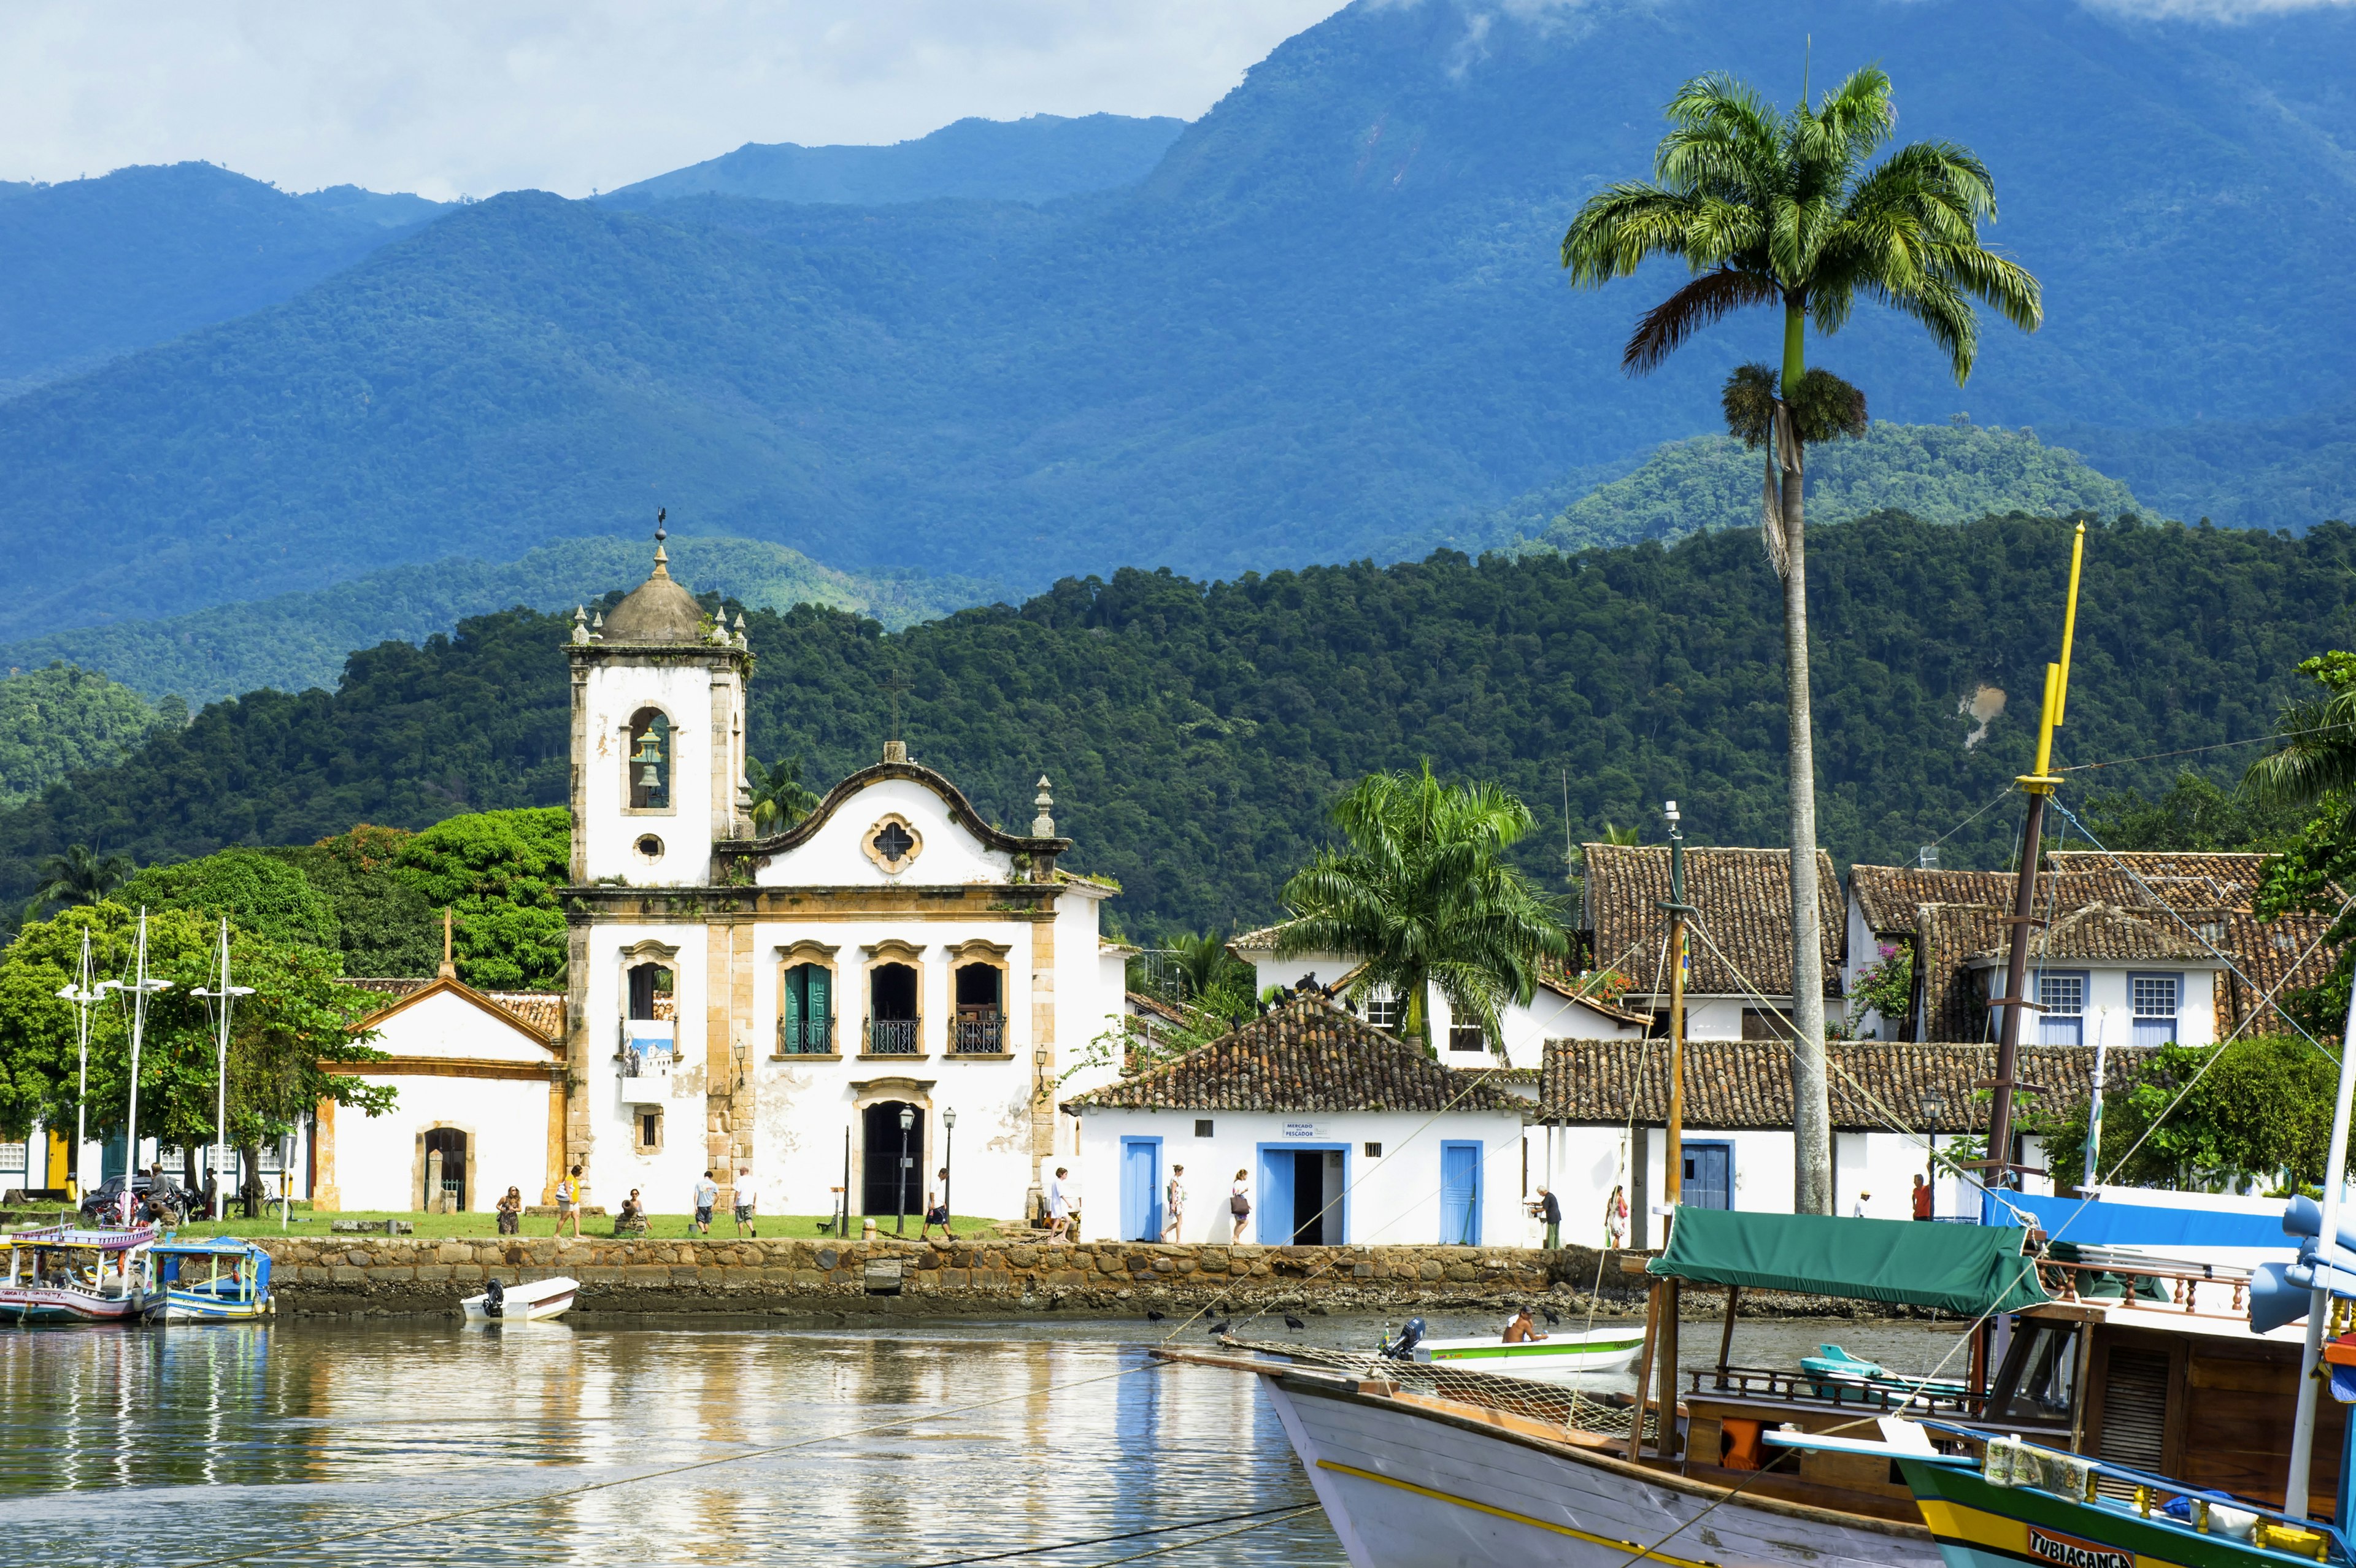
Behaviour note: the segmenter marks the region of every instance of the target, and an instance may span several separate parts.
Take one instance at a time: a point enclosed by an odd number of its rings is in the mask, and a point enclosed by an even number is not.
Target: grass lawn
[[[397,1213],[362,1211],[325,1214],[295,1209],[284,1233],[314,1237],[333,1237],[330,1221],[399,1219],[412,1221],[420,1238],[498,1238],[497,1215],[490,1213]],[[822,1217],[763,1215],[755,1223],[762,1239],[807,1239],[832,1233]],[[273,1207],[263,1219],[191,1223],[181,1228],[180,1234],[258,1236],[281,1233],[278,1212]],[[694,1239],[691,1215],[650,1214],[647,1236],[655,1239]],[[958,1217],[951,1225],[961,1238],[993,1232],[1000,1221],[974,1217]],[[555,1234],[555,1218],[526,1216],[521,1221],[521,1235],[547,1237]],[[611,1237],[612,1217],[584,1216],[581,1231],[585,1237]],[[737,1238],[732,1217],[724,1211],[715,1214],[709,1240],[724,1241]],[[878,1234],[889,1240],[894,1232],[891,1215],[878,1219]],[[919,1216],[909,1215],[905,1222],[905,1239],[916,1239],[920,1226]],[[851,1240],[860,1237],[860,1217],[853,1216]]]

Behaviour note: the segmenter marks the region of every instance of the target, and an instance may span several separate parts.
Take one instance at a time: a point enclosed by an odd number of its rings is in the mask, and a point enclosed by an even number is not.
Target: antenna
[[[1804,112],[1807,105],[1810,88],[1810,69],[1812,62],[1812,34],[1805,34],[1804,37],[1804,76],[1801,106]]]

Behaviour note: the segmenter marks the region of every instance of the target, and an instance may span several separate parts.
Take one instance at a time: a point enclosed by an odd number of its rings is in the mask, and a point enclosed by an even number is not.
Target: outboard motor
[[[1405,1323],[1396,1339],[1384,1346],[1381,1354],[1387,1359],[1408,1360],[1413,1359],[1412,1352],[1426,1331],[1425,1320],[1419,1317],[1410,1318]]]
[[[503,1317],[504,1290],[502,1285],[494,1277],[487,1282],[486,1296],[484,1310],[487,1317],[497,1318]]]

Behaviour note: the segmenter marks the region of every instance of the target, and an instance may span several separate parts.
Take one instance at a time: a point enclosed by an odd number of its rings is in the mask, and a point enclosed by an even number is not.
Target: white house
[[[1344,1011],[1313,990],[1162,1068],[1067,1098],[1063,1110],[1079,1117],[1083,1236],[1095,1239],[1157,1239],[1163,1233],[1166,1181],[1182,1166],[1185,1201],[1175,1240],[1226,1243],[1235,1234],[1229,1193],[1241,1170],[1252,1209],[1242,1240],[1267,1244],[1523,1243],[1527,1232],[1520,1189],[1523,1121],[1531,1104],[1475,1078],[1442,1068],[1416,1048]]]
[[[431,980],[369,979],[351,983],[387,996],[388,1004],[354,1027],[376,1032],[370,1044],[389,1059],[366,1064],[333,1063],[330,1068],[397,1091],[391,1111],[373,1118],[321,1100],[310,1155],[310,1196],[318,1210],[489,1211],[511,1184],[532,1204],[550,1202],[562,1156],[567,1090],[562,1045],[562,997],[548,993],[484,993],[456,980],[445,962],[441,976]]]
[[[946,1165],[960,1211],[1012,1217],[1035,1208],[1043,1167],[1074,1153],[1073,1127],[1055,1115],[1055,1088],[1084,1089],[1118,1072],[1116,1055],[1089,1048],[1121,1027],[1121,950],[1101,940],[1098,911],[1115,887],[1064,870],[1044,778],[1028,834],[993,827],[949,781],[888,741],[882,761],[844,778],[802,822],[765,838],[753,837],[744,774],[745,684],[752,664],[742,631],[711,620],[669,572],[659,543],[654,573],[594,631],[577,617],[572,641],[573,841],[567,1055],[573,1083],[563,1158],[583,1167],[593,1200],[612,1208],[635,1188],[656,1211],[680,1209],[706,1168],[728,1189],[749,1168],[767,1211],[826,1212],[846,1183],[851,1213],[916,1212]]]
[[[1668,1042],[1645,1042],[1562,1040],[1548,1042],[1537,1109],[1547,1124],[1546,1179],[1565,1209],[1565,1242],[1601,1245],[1607,1204],[1615,1188],[1623,1191],[1630,1213],[1629,1246],[1657,1243],[1660,1229],[1651,1211],[1664,1201],[1669,1080]],[[1987,1045],[1834,1042],[1827,1048],[1837,1214],[1909,1219],[1914,1175],[1930,1175],[1931,1128],[1944,1152],[1956,1134],[1986,1135],[1988,1104],[1974,1089],[1994,1075],[1995,1047]],[[1795,1192],[1790,1049],[1780,1040],[1694,1040],[1686,1046],[1682,1202],[1709,1208],[1790,1213]],[[2044,1090],[2039,1105],[2061,1112],[2090,1093],[2091,1051],[2029,1046],[2021,1051],[2020,1078]],[[1943,1172],[1933,1184],[1938,1215],[1975,1215],[1977,1200],[1967,1181]],[[2132,1074],[2143,1054],[2130,1050],[2114,1054],[2114,1075]],[[2028,1139],[2024,1163],[2043,1164],[2036,1140]],[[2051,1180],[2032,1178],[2028,1189],[2051,1192]]]

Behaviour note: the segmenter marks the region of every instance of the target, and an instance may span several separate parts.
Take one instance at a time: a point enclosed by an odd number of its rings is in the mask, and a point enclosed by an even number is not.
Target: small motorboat
[[[1419,1319],[1410,1321],[1405,1345],[1394,1345],[1386,1351],[1397,1358],[1461,1367],[1465,1370],[1507,1372],[1515,1377],[1545,1381],[1558,1377],[1617,1371],[1632,1363],[1642,1350],[1644,1332],[1642,1324],[1553,1332],[1544,1339],[1506,1344],[1500,1337],[1423,1339]]]
[[[151,1247],[157,1288],[145,1310],[148,1320],[170,1323],[238,1322],[262,1319],[274,1311],[269,1285],[273,1260],[260,1245],[232,1237],[221,1236],[189,1240],[167,1238]]]
[[[517,1322],[542,1320],[558,1317],[572,1307],[579,1283],[570,1276],[555,1276],[508,1285],[495,1278],[488,1280],[485,1293],[465,1298],[461,1303],[466,1319],[471,1322]]]
[[[1837,1344],[1820,1344],[1818,1356],[1801,1358],[1801,1368],[1813,1378],[1826,1380],[1813,1389],[1817,1397],[1830,1397],[1829,1383],[1836,1381],[1859,1382],[1879,1389],[1914,1393],[1927,1398],[1964,1396],[1971,1392],[1965,1383],[1951,1381],[1913,1379],[1890,1371],[1873,1361],[1854,1356]]]
[[[6,1277],[0,1279],[0,1320],[27,1324],[73,1322],[139,1322],[155,1293],[150,1250],[157,1236],[154,1228],[108,1229],[60,1225],[15,1232],[0,1238],[7,1257]]]

